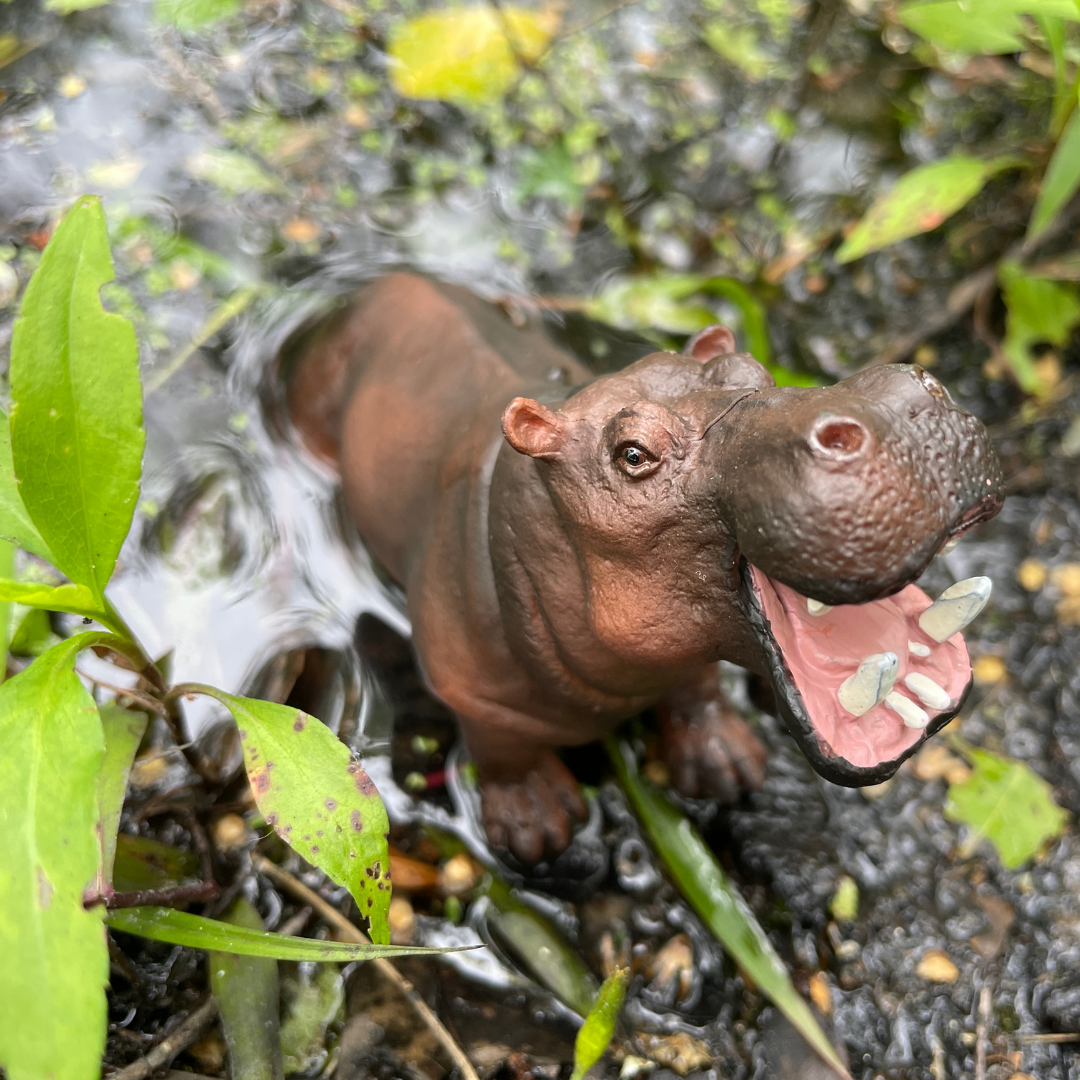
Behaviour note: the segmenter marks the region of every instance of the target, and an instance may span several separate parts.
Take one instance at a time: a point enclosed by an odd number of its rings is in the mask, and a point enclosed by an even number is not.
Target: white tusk
[[[899,714],[907,727],[915,729],[923,729],[929,724],[929,716],[925,711],[909,699],[897,692],[890,692],[885,699],[885,705]]]
[[[920,628],[937,642],[944,642],[968,625],[984,608],[990,596],[992,583],[988,577],[974,577],[960,581],[947,589],[919,617]]]
[[[943,544],[942,548],[938,552],[938,556],[945,556],[951,553],[956,547],[960,541],[961,537],[957,536],[951,538]]]
[[[908,640],[908,648],[909,652],[918,657],[926,657],[930,655],[931,651],[930,647],[920,643]]]
[[[931,709],[940,712],[951,706],[952,700],[944,689],[928,677],[918,673],[910,673],[905,677],[904,682],[908,689],[913,692],[924,705]]]
[[[807,597],[807,607],[808,613],[812,616],[817,616],[822,615],[832,610],[832,605],[828,605],[813,599]]]
[[[838,699],[843,708],[854,716],[861,716],[882,701],[891,690],[898,673],[898,658],[894,652],[868,655],[862,662],[856,672],[842,683],[838,691]]]

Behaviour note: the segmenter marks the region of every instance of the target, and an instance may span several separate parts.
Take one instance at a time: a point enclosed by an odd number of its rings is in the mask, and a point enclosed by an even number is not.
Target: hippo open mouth
[[[909,584],[890,597],[856,605],[829,606],[813,601],[742,560],[741,565],[743,600],[767,659],[780,714],[815,769],[830,781],[849,787],[883,782],[928,737],[949,722],[961,707],[971,685],[970,662],[961,630],[981,610],[989,596],[989,579],[975,577],[951,587],[934,603],[917,585]]]

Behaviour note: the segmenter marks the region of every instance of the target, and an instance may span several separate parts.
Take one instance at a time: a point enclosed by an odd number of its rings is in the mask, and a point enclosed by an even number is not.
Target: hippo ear
[[[687,344],[684,349],[685,354],[691,356],[700,363],[705,363],[718,356],[736,352],[736,341],[734,333],[728,328],[720,324],[715,324],[704,329],[696,334]]]
[[[517,397],[508,404],[502,416],[502,428],[505,438],[517,452],[538,458],[549,460],[557,457],[564,441],[564,418],[531,398]]]

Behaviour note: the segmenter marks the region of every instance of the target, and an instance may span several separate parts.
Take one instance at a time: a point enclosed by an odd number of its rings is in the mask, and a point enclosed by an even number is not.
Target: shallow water
[[[250,304],[146,397],[147,451],[143,497],[111,597],[152,654],[172,653],[172,674],[242,691],[258,685],[285,651],[317,645],[342,655],[330,722],[350,724],[395,818],[455,826],[486,859],[465,791],[416,800],[396,782],[388,755],[394,709],[356,643],[356,618],[366,611],[407,635],[400,597],[378,577],[345,516],[333,478],[297,448],[283,420],[272,361],[291,331],[386,267],[413,267],[493,297],[585,297],[630,269],[703,270],[748,277],[848,219],[864,186],[983,134],[990,115],[997,138],[1022,128],[1031,115],[992,83],[961,91],[941,74],[921,79],[916,121],[898,121],[895,90],[913,77],[903,54],[884,47],[879,17],[866,5],[795,14],[789,40],[768,43],[775,64],[791,63],[829,34],[832,63],[869,71],[834,92],[804,75],[749,83],[699,41],[702,10],[687,3],[567,6],[563,25],[581,27],[553,57],[548,83],[532,74],[508,106],[478,119],[444,103],[403,101],[386,87],[385,27],[421,4],[383,5],[255,3],[214,29],[185,37],[155,21],[151,5],[127,1],[62,18],[21,0],[0,5],[0,28],[30,50],[0,69],[0,257],[25,286],[49,221],[80,192],[103,193],[113,233],[118,279],[106,302],[136,319],[147,386],[157,383],[222,303],[247,286],[258,290]],[[978,988],[994,986],[999,1077],[1018,1069],[1056,1080],[1080,1075],[1071,1047],[1013,1040],[1010,1032],[1076,1031],[1080,1025],[1080,852],[1071,834],[1025,874],[955,858],[958,829],[943,817],[944,783],[903,774],[875,801],[818,780],[775,724],[761,720],[773,754],[767,789],[735,812],[689,806],[723,852],[800,979],[821,968],[829,975],[835,1026],[859,1077],[971,1076]],[[959,578],[986,572],[998,583],[991,609],[970,635],[976,649],[1008,658],[1010,682],[974,695],[960,728],[965,738],[1026,760],[1054,782],[1061,803],[1080,812],[1080,629],[1055,624],[1052,599],[1022,592],[1012,570],[1028,554],[1053,562],[1080,560],[1075,465],[1054,452],[1074,407],[1018,429],[1008,388],[982,376],[983,349],[958,329],[923,357],[963,403],[996,427],[1010,473],[1041,469],[996,521],[927,572],[932,595]],[[816,254],[766,287],[778,363],[832,378],[853,370],[940,304],[949,285],[996,248],[978,229],[958,250],[918,241],[845,269]],[[631,898],[630,935],[650,947],[681,930],[695,943],[695,992],[681,1006],[639,987],[628,1012],[633,1025],[705,1037],[715,1052],[714,1076],[761,1077],[776,1071],[777,1026],[662,878],[617,790],[605,786],[594,808],[594,834],[578,846],[612,863],[602,894]],[[553,334],[599,368],[620,363],[642,348],[633,333],[602,328],[573,313],[547,315]],[[505,958],[485,952],[470,976],[508,988],[532,987],[525,999],[557,1025],[560,1009]],[[832,930],[826,907],[841,873],[856,879],[865,903],[857,924]],[[927,944],[947,949],[962,971],[956,985],[929,985],[912,972]],[[988,895],[1011,904],[1016,917],[996,953],[975,948],[990,926]],[[1005,233],[1024,222],[992,186],[975,210]],[[588,910],[566,903],[560,915],[589,955]],[[17,301],[0,276],[0,347],[6,351]],[[195,734],[213,725],[216,706],[193,701],[186,715]],[[433,943],[451,932],[445,922],[424,920],[421,931]],[[718,301],[716,313],[738,326],[738,310]]]

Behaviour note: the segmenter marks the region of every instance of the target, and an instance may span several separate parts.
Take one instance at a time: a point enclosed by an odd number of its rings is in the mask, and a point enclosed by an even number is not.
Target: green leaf
[[[390,72],[393,88],[404,97],[450,101],[462,104],[480,104],[499,101],[520,74],[520,61],[533,62],[541,56],[560,21],[556,7],[538,11],[510,6],[491,7],[487,4],[420,15],[392,27],[389,38]]]
[[[712,20],[704,26],[703,37],[706,44],[723,59],[741,71],[753,83],[778,73],[778,63],[762,48],[756,30],[750,25],[736,26],[724,21]]]
[[[108,911],[104,920],[113,929],[172,944],[213,951],[297,961],[335,961],[344,963],[390,957],[394,958],[412,955],[432,955],[466,950],[475,946],[442,949],[374,944],[350,944],[289,936],[235,926],[170,908],[147,906]]]
[[[285,996],[290,1002],[281,1029],[281,1046],[286,1075],[301,1073],[309,1075],[318,1071],[326,1060],[325,1038],[327,1029],[340,1012],[345,1000],[344,981],[336,964],[324,964],[318,966],[312,976],[302,967],[298,979],[285,982]]]
[[[1033,239],[1042,234],[1080,187],[1080,111],[1074,110],[1061,135],[1042,181],[1027,231],[1028,238]]]
[[[687,299],[700,291],[710,279],[702,275],[659,273],[654,275],[614,280],[600,293],[587,301],[585,310],[590,317],[623,329],[654,329],[685,334],[692,334],[716,322],[716,315],[701,304],[686,303]]]
[[[0,536],[21,548],[53,563],[52,553],[28,515],[22,501],[12,459],[10,426],[7,414],[0,409]]]
[[[1010,157],[984,160],[957,153],[940,161],[918,167],[905,174],[890,191],[876,200],[836,253],[837,262],[845,263],[910,237],[935,229],[973,198],[994,174],[1017,164],[1017,159]]]
[[[1007,869],[1016,869],[1037,853],[1046,843],[1060,835],[1069,815],[1054,802],[1049,784],[1024,763],[964,744],[962,750],[973,762],[974,768],[970,776],[961,783],[950,785],[944,813],[949,819],[967,825],[971,831],[960,850],[963,857],[971,856],[983,838],[989,839],[997,850],[1002,863]]]
[[[368,918],[373,942],[389,942],[388,912],[391,895],[387,839],[388,819],[377,790],[360,763],[352,760],[348,749],[324,724],[296,709],[264,701],[237,697],[208,686],[197,688],[228,706],[237,722],[248,776],[258,807],[269,824],[301,856],[351,892],[360,914]]]
[[[76,655],[84,648],[114,639],[104,634],[88,632],[58,644],[0,687],[0,833],[3,837],[3,871],[0,875],[0,997],[4,1016],[0,1028],[0,1063],[10,1080],[85,1080],[98,1075],[105,1039],[108,956],[100,908],[84,909],[83,893],[93,885],[100,856],[95,832],[97,776],[104,752],[101,722],[94,702],[73,671]]]
[[[1080,302],[1075,284],[1048,280],[1029,275],[1014,261],[1003,260],[999,267],[999,278],[1007,311],[1005,337],[1002,343],[1002,350],[1021,387],[1026,393],[1041,394],[1047,390],[1034,365],[1033,346],[1046,342],[1063,348],[1070,340],[1074,329],[1080,322]]]
[[[156,21],[171,25],[184,32],[189,32],[201,29],[236,13],[239,8],[239,0],[157,0],[154,11]]]
[[[896,12],[903,25],[940,48],[968,54],[1002,54],[1020,51],[1024,46],[1024,25],[1019,15],[1026,14],[1076,21],[1080,18],[1080,12],[1073,0],[931,0],[931,2],[911,2],[902,4]]]
[[[104,608],[104,592],[131,522],[139,490],[144,440],[137,342],[131,324],[121,316],[104,312],[97,291],[114,276],[104,216],[98,197],[83,196],[56,229],[25,292],[20,315],[14,326],[10,373],[13,407],[10,420],[13,461],[25,509],[52,553],[54,563],[71,580],[90,589],[99,608]]]
[[[35,608],[25,609],[19,604],[19,609],[25,611],[12,636],[9,649],[13,655],[32,658],[40,655],[60,640],[52,629],[47,610]]]
[[[68,14],[77,11],[91,9],[106,4],[110,0],[47,0],[44,4],[45,9],[55,11],[61,14]]]
[[[99,896],[107,896],[111,886],[120,818],[132,762],[146,730],[148,719],[147,714],[130,711],[111,703],[98,706],[105,742],[105,754],[98,775],[98,804],[99,818],[96,826],[102,854],[98,875],[97,891]]]
[[[232,1080],[283,1080],[284,1075],[279,1034],[280,1021],[279,1004],[278,964],[275,960],[260,956],[212,951],[208,958],[211,990],[217,1000],[229,1054],[229,1073]],[[265,933],[262,920],[255,908],[244,897],[238,897],[224,917],[224,922],[233,927]]]
[[[116,848],[113,872],[113,886],[117,892],[134,892],[182,884],[186,880],[198,880],[200,873],[199,857],[193,852],[186,851],[150,838],[121,833],[116,839]]]
[[[486,891],[496,910],[489,917],[489,923],[501,939],[538,981],[581,1016],[586,1016],[596,1000],[597,988],[596,980],[575,951],[549,920],[514,896],[506,882],[492,875],[486,884]]]
[[[809,1008],[794,987],[786,968],[748,906],[723,872],[713,854],[691,824],[662,794],[639,777],[631,750],[610,737],[604,743],[622,785],[657,850],[681,892],[735,961],[741,966],[818,1053],[845,1080],[851,1079]]]
[[[0,600],[9,600],[31,607],[52,611],[64,611],[94,619],[113,629],[120,630],[114,623],[111,613],[101,610],[90,589],[82,585],[71,585],[52,586],[38,582],[24,582],[0,579]]]
[[[615,1026],[625,998],[629,976],[629,968],[621,968],[615,970],[604,982],[600,988],[596,1001],[578,1032],[575,1040],[573,1070],[570,1080],[582,1080],[585,1075],[600,1058],[610,1043],[615,1031]]]

